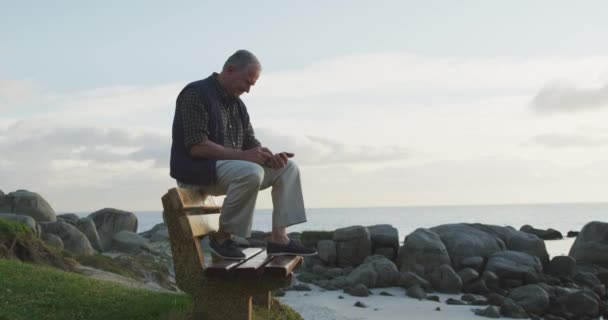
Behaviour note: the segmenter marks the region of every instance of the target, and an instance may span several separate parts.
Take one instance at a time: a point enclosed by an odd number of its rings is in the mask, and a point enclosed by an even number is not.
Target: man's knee
[[[259,188],[264,178],[264,169],[259,165],[255,163],[249,162],[245,162],[239,170],[239,174],[237,180],[245,183],[255,188]]]
[[[299,172],[299,168],[295,162],[291,160],[288,160],[287,165],[286,163],[285,170],[288,171],[292,171],[297,173]]]

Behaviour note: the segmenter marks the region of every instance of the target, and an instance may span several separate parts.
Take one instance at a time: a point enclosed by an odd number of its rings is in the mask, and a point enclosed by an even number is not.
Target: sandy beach
[[[288,291],[285,296],[280,298],[281,302],[287,304],[299,313],[307,320],[354,320],[381,319],[385,320],[418,319],[450,319],[454,320],[469,319],[484,319],[476,315],[470,310],[478,308],[486,308],[479,306],[470,306],[448,305],[444,302],[449,298],[458,298],[462,295],[442,294],[432,293],[440,297],[440,302],[428,301],[420,301],[406,296],[404,288],[397,287],[372,289],[373,294],[367,297],[355,297],[345,293],[341,290],[333,291],[328,291],[310,284],[312,291]],[[563,240],[545,241],[550,257],[567,254],[575,238],[568,238]],[[357,300],[368,307],[364,308],[354,306]],[[382,292],[388,293],[393,296],[380,295]]]

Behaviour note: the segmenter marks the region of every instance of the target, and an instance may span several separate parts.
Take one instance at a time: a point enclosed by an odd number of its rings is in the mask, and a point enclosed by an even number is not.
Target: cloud
[[[41,94],[38,88],[30,81],[16,80],[0,79],[0,111],[4,111],[12,109],[27,102],[32,100]]]
[[[594,88],[579,88],[574,86],[561,83],[556,83],[544,86],[533,99],[531,105],[533,109],[540,113],[555,113],[572,112],[592,110],[608,107],[608,84],[604,84],[603,86]]]
[[[490,90],[495,91],[532,90],[539,87],[549,79],[573,79],[584,82],[602,75],[596,66],[608,63],[608,56],[598,56],[581,58],[557,57],[520,58],[516,57],[446,57],[424,56],[400,53],[380,53],[366,55],[346,56],[314,63],[301,69],[263,74],[255,88],[256,96],[268,98],[296,98],[345,94],[357,94],[363,92],[369,95],[394,93],[402,95],[428,93],[473,93],[478,94]]]
[[[266,146],[270,147],[273,152],[279,152],[286,151],[295,153],[297,161],[300,165],[314,165],[318,166],[342,164],[367,163],[381,163],[404,159],[409,156],[408,149],[402,146],[359,145],[355,142],[348,144],[335,140],[320,137],[310,136],[303,136],[292,134],[273,131],[272,129],[260,128],[256,133],[259,140]]]
[[[557,148],[572,147],[588,147],[599,146],[608,144],[608,138],[592,138],[579,134],[565,134],[551,133],[549,134],[543,134],[533,137],[533,142],[547,147]]]

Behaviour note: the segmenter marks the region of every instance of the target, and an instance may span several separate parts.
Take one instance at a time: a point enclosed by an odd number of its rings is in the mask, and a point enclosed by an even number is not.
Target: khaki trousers
[[[183,188],[196,188],[212,196],[226,195],[224,200],[220,217],[220,230],[236,236],[245,238],[250,237],[254,211],[258,193],[261,190],[272,187],[271,195],[273,204],[272,221],[273,228],[290,226],[296,224],[306,222],[306,217],[300,179],[299,169],[293,161],[289,160],[286,166],[281,169],[276,170],[261,166],[253,162],[237,160],[217,160],[216,167],[218,180],[215,185],[203,186],[186,185],[178,182],[179,186]]]

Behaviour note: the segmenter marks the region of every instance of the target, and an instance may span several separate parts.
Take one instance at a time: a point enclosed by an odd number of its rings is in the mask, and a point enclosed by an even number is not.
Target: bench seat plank
[[[235,268],[244,263],[248,260],[261,253],[266,251],[261,248],[247,248],[242,250],[246,257],[245,259],[241,260],[235,260],[225,259],[214,263],[210,266],[205,269],[205,273],[208,275],[223,275],[227,274],[230,270]]]
[[[277,256],[264,267],[264,273],[288,276],[298,265],[300,265],[303,260],[302,256]]]
[[[265,265],[272,261],[275,258],[272,256],[268,256],[266,251],[263,252],[246,261],[230,271],[239,275],[245,275],[243,276],[249,275],[253,276],[257,274],[262,273]]]

